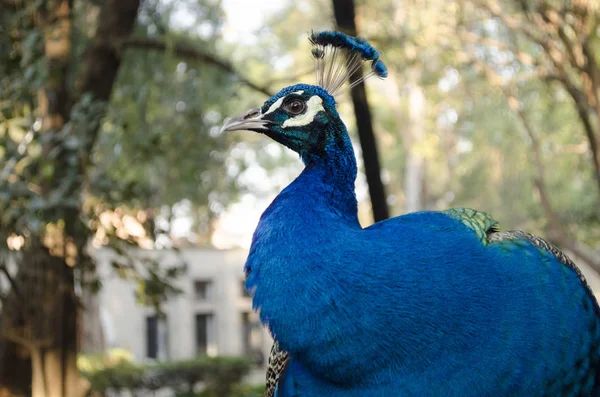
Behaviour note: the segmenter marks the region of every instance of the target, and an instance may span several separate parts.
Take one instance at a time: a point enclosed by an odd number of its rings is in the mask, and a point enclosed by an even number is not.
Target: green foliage
[[[0,7],[0,250],[16,249],[6,243],[9,238],[23,239],[25,249],[34,240],[48,241],[48,230],[67,237],[54,239],[57,246],[71,239],[79,254],[68,259],[69,265],[78,267],[79,282],[95,291],[101,287],[93,260],[81,251],[90,243],[113,248],[117,255],[113,265],[118,274],[137,283],[136,295],[140,302],[158,307],[168,296],[178,292],[170,284],[186,269],[183,262],[167,269],[151,258],[140,258],[132,248],[153,248],[160,239],[162,248],[171,246],[171,220],[184,215],[193,221],[191,234],[197,234],[201,243],[209,243],[212,220],[235,198],[240,187],[234,179],[244,168],[244,161],[233,161],[235,167],[225,165],[231,137],[217,136],[218,129],[236,92],[235,78],[229,73],[197,62],[181,60],[172,50],[175,43],[206,52],[214,52],[223,16],[220,5],[212,1],[188,2],[185,6],[189,17],[194,17],[204,27],[202,36],[192,29],[196,24],[185,27],[174,22],[172,15],[182,3],[165,5],[156,1],[143,2],[133,36],[149,38],[165,45],[166,49],[130,48],[125,51],[109,102],[97,101],[90,93],[78,93],[84,59],[96,33],[92,22],[104,4],[83,0],[73,2],[71,46],[72,50],[64,76],[52,72],[44,54],[44,33],[35,22],[37,9],[43,2],[25,6],[9,3]],[[64,96],[59,97],[51,90],[51,101],[60,101],[57,106],[66,108],[59,128],[46,128],[40,116],[39,94],[44,87],[64,87]],[[184,213],[174,214],[173,207],[184,199],[189,205]]]
[[[90,391],[104,392],[108,390],[127,390],[131,391],[141,389],[149,389],[144,378],[144,368],[128,364],[121,364],[93,372],[81,371],[82,376],[90,381],[91,384]]]
[[[86,368],[80,367],[82,373],[91,383],[91,392],[103,393],[109,390],[116,391],[128,391],[134,393],[145,393],[163,388],[170,388],[179,396],[193,396],[198,395],[207,396],[232,397],[253,396],[257,389],[240,386],[241,379],[249,372],[251,364],[247,359],[228,357],[211,358],[207,357],[200,357],[193,360],[168,362],[144,365],[135,365],[128,362],[120,361],[104,367]],[[194,387],[202,382],[203,391],[199,394],[194,394]]]

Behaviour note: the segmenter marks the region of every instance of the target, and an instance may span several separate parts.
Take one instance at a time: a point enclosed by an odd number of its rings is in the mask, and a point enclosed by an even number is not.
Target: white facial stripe
[[[287,96],[279,98],[276,102],[275,102],[271,105],[265,114],[266,115],[275,111],[281,106],[284,100]],[[287,95],[294,94],[300,95],[304,93],[303,89]]]
[[[272,104],[265,114],[266,115],[273,112],[278,109],[281,105],[285,97],[282,97]]]
[[[307,109],[305,113],[289,119],[285,120],[282,126],[282,128],[298,126],[304,126],[310,124],[314,119],[317,113],[324,110],[322,104],[322,100],[319,96],[315,95],[310,98],[307,102]]]

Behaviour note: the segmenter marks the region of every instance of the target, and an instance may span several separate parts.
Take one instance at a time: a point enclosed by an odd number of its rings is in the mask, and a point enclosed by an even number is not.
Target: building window
[[[196,354],[200,356],[205,355],[213,356],[217,354],[216,350],[214,326],[214,316],[210,313],[206,314],[196,314],[195,319],[195,334]]]
[[[250,295],[246,289],[245,288],[245,280],[242,280],[240,284],[240,289],[242,298],[243,297],[250,297]]]
[[[154,315],[146,317],[146,357],[154,359],[163,360],[168,358],[168,336],[167,321],[165,316],[159,316]]]
[[[194,295],[196,300],[201,301],[206,301],[212,299],[213,291],[212,281],[208,280],[196,280],[194,283]]]
[[[252,360],[255,365],[260,366],[264,365],[264,355],[262,350],[263,342],[263,336],[262,327],[257,313],[251,312],[241,312],[242,320],[242,340],[244,351],[244,355]]]

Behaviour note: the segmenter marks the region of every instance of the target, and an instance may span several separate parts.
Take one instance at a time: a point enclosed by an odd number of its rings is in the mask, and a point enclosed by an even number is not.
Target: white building
[[[84,322],[84,344],[89,351],[100,343],[105,348],[119,347],[130,351],[137,362],[152,360],[183,360],[206,354],[212,356],[244,356],[252,358],[257,364],[249,381],[259,383],[263,381],[272,338],[261,325],[257,314],[252,311],[251,299],[243,289],[244,278],[243,267],[247,254],[245,250],[224,250],[189,248],[176,253],[172,251],[139,251],[140,255],[150,255],[161,263],[167,265],[184,261],[188,266],[185,274],[177,279],[175,286],[184,292],[167,300],[163,309],[165,318],[157,317],[153,308],[146,307],[137,302],[135,292],[135,282],[121,279],[111,267],[113,255],[109,250],[98,250],[96,256],[103,286],[97,297],[87,306],[98,306],[87,313]],[[102,332],[98,333],[94,327],[100,327]]]

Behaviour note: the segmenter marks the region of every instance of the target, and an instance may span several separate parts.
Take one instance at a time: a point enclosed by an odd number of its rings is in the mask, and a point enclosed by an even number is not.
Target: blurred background
[[[315,83],[308,36],[311,31],[338,29],[367,38],[380,51],[390,73],[386,80],[370,79],[338,98],[340,111],[354,142],[360,169],[356,185],[362,225],[415,210],[472,207],[492,214],[504,229],[522,229],[543,236],[568,252],[578,262],[596,293],[600,289],[600,7],[597,0],[258,0],[0,0],[0,397],[80,397],[88,395],[185,396],[259,396],[271,340],[258,321],[243,286],[243,266],[254,228],[267,205],[303,168],[296,155],[262,135],[249,132],[219,134],[223,120],[259,106],[283,87],[298,82]]]

